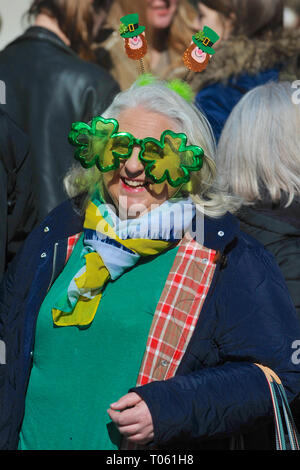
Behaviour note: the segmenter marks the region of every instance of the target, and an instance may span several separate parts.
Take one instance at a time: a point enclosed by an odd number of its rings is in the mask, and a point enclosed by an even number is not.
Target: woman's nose
[[[140,147],[135,146],[132,152],[131,157],[126,160],[124,165],[125,171],[129,177],[133,178],[140,175],[144,172],[144,166],[139,158],[140,148]]]

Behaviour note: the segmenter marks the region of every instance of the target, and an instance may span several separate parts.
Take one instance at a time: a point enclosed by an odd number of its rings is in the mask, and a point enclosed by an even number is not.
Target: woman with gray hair
[[[241,228],[262,243],[275,257],[284,276],[300,319],[300,156],[300,107],[297,96],[297,90],[291,82],[271,82],[251,90],[234,108],[225,126],[218,146],[217,161],[220,185],[229,193],[237,197],[237,206],[242,205],[238,215],[241,222]]]
[[[227,210],[233,211],[232,198],[214,190],[214,145],[209,125],[201,114],[166,84],[157,81],[143,86],[139,83],[119,94],[103,115],[94,117],[90,123],[78,122],[73,124],[69,139],[74,146],[77,163],[66,178],[66,186],[71,199],[57,208],[30,236],[0,288],[0,339],[6,345],[7,357],[0,388],[0,444],[5,449],[149,449],[195,449],[229,449],[236,437],[246,433],[244,441],[247,448],[271,448],[275,445],[266,429],[272,421],[273,411],[270,389],[285,386],[290,402],[300,391],[299,366],[290,360],[292,344],[300,337],[300,326],[279,270],[273,260],[260,244],[240,232],[237,221]]]

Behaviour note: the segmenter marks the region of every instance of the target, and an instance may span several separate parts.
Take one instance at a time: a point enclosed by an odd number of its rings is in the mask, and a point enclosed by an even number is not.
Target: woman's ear
[[[225,15],[219,14],[222,16],[223,28],[223,34],[221,35],[221,39],[227,40],[235,28],[237,18],[236,14],[232,12],[230,15],[225,17]]]
[[[230,21],[231,25],[230,23],[231,28],[230,33],[234,30],[236,24],[237,18],[236,14],[233,12],[231,12],[229,16]]]

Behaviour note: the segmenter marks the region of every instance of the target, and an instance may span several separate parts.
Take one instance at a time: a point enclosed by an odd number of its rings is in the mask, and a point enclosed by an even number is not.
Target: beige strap
[[[267,367],[260,364],[255,363],[254,365],[258,366],[264,373],[269,381],[271,382],[274,380],[279,384],[281,384],[281,382],[280,378],[276,375],[274,371]]]

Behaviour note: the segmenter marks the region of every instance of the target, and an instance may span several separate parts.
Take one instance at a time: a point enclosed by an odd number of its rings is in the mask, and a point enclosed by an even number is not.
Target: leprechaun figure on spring
[[[125,39],[125,50],[128,57],[134,60],[140,60],[146,55],[147,51],[147,43],[144,32],[146,27],[139,25],[139,18],[138,14],[128,14],[120,19],[121,23],[119,30],[121,37]]]
[[[204,25],[203,31],[201,30],[192,37],[192,41],[190,45],[186,50],[183,55],[183,60],[186,67],[190,70],[197,72],[201,72],[205,70],[211,58],[211,56],[215,54],[215,50],[213,48],[214,44],[218,41],[220,37],[215,31],[208,27]]]

